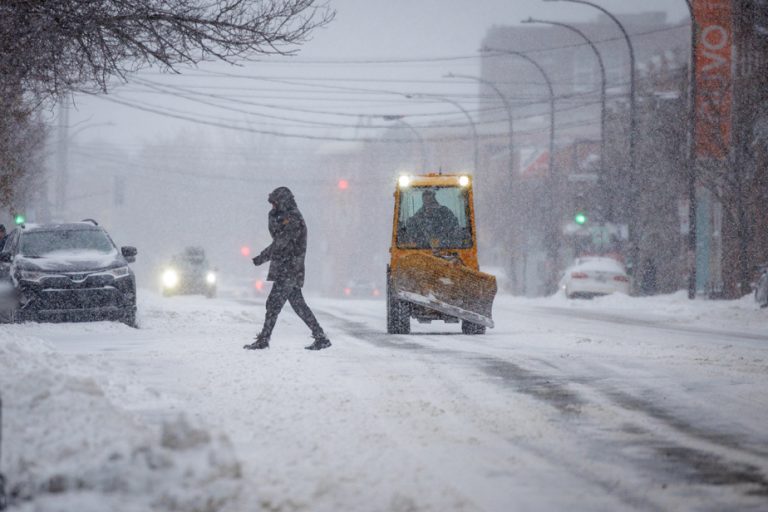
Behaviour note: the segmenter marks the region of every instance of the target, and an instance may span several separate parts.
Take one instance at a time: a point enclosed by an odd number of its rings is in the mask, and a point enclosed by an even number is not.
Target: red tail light
[[[264,286],[264,282],[261,280],[257,280],[254,284],[254,288],[259,291],[263,291],[262,290]]]
[[[583,272],[573,272],[570,276],[574,279],[584,279],[588,278],[588,274],[587,274]]]
[[[373,290],[372,293],[373,296],[376,297],[380,296],[380,292],[377,288]]]
[[[629,282],[629,278],[626,276],[622,275],[618,275],[613,278],[615,281],[624,282]]]
[[[343,292],[345,296],[349,296],[353,293],[352,292],[351,288],[347,287],[348,288],[344,288]]]

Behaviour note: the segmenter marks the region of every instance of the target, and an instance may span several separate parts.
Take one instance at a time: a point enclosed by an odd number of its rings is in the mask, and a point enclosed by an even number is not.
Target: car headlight
[[[128,266],[122,266],[124,267],[119,267],[111,269],[105,272],[110,275],[117,279],[118,278],[127,277],[129,274],[129,270]]]
[[[27,270],[22,270],[20,274],[20,279],[25,281],[38,282],[43,278],[47,277],[47,274],[43,272]]]
[[[216,277],[215,273],[211,272],[208,272],[206,276],[206,282],[210,285],[212,285],[216,283]]]
[[[177,286],[179,281],[179,277],[177,272],[173,269],[167,269],[162,276],[162,283],[164,287],[169,288],[173,288]]]

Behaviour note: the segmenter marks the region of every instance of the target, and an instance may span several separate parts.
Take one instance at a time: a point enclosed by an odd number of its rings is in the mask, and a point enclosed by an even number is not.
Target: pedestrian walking
[[[272,281],[273,285],[266,302],[266,314],[261,333],[256,337],[254,342],[243,348],[256,350],[268,348],[271,335],[278,316],[287,300],[296,313],[310,329],[315,342],[305,348],[309,350],[320,350],[330,347],[331,343],[304,299],[301,289],[304,285],[305,269],[305,258],[307,243],[307,229],[292,192],[286,187],[279,187],[267,196],[272,208],[268,216],[268,227],[273,240],[271,244],[252,260],[254,265],[258,266],[268,261],[270,262],[267,280]]]

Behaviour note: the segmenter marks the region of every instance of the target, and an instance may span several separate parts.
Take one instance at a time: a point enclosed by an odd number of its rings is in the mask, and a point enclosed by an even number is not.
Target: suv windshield
[[[94,251],[106,254],[115,250],[114,245],[104,232],[98,229],[32,231],[21,234],[19,246],[19,253],[24,256],[31,257],[39,257],[51,253],[63,251],[67,252]]]
[[[472,239],[468,208],[468,193],[465,188],[453,187],[414,187],[400,190],[399,218],[398,223],[398,247],[423,249],[434,248],[468,248],[472,246]]]

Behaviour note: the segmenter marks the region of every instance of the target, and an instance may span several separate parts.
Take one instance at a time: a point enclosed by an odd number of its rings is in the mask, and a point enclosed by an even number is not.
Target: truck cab
[[[394,195],[394,212],[389,264],[387,270],[387,303],[388,333],[405,334],[410,333],[410,317],[422,323],[440,320],[450,323],[462,322],[462,332],[469,334],[480,334],[493,323],[490,317],[490,307],[496,292],[495,277],[479,272],[472,177],[464,174],[428,174],[412,176],[399,176]]]

